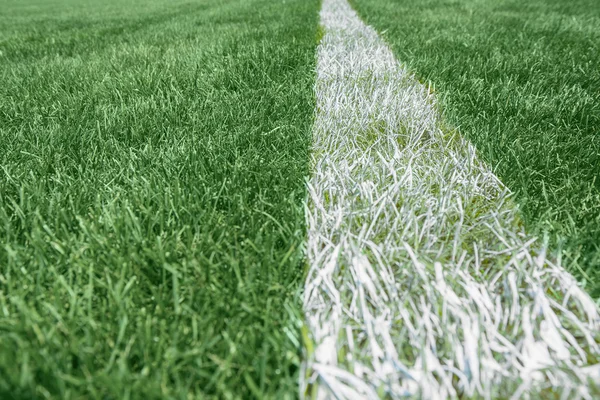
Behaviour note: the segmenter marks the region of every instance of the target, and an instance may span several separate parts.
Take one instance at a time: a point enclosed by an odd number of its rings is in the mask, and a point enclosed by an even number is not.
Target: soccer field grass
[[[534,0],[525,2],[510,0],[463,0],[459,1],[419,0],[351,0],[364,20],[380,31],[400,59],[421,79],[432,86],[440,99],[441,108],[448,123],[459,128],[509,188],[514,191],[528,227],[542,238],[548,233],[553,248],[562,247],[563,264],[586,285],[586,289],[596,298],[600,297],[600,68],[600,2],[593,0]]]
[[[165,1],[8,0],[0,6],[0,399],[157,398],[187,399],[196,397],[241,398],[267,396],[282,398],[296,395],[301,349],[298,322],[301,318],[300,290],[303,274],[304,202],[313,109],[314,53],[317,41],[318,1],[219,0]]]
[[[600,6],[593,1],[392,0],[3,0],[0,6],[0,399],[256,399],[457,398],[555,397],[592,399],[600,393],[600,250],[599,70]],[[594,300],[581,289],[564,266],[575,274]]]

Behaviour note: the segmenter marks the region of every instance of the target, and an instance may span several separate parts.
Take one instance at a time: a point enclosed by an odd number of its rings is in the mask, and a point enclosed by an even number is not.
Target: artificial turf
[[[596,299],[600,298],[600,68],[600,2],[593,0],[533,0],[524,2],[516,0],[351,0],[352,4],[363,18],[381,32],[396,54],[423,82],[430,84],[437,93],[446,120],[475,144],[480,154],[514,193],[529,229],[541,237],[549,237],[552,248],[561,249],[558,255],[564,264]]]
[[[319,0],[178,0],[96,1],[87,0],[3,0],[0,23],[0,398],[112,399],[296,397],[301,348],[299,328],[303,266],[305,179],[309,172],[308,160],[313,110],[313,76]]]

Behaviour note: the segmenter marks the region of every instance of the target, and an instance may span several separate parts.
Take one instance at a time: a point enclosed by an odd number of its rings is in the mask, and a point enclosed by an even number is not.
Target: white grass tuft
[[[315,349],[307,354],[301,385],[301,397],[346,399],[414,396],[432,399],[467,397],[501,398],[520,397],[593,398],[600,380],[600,319],[597,306],[556,261],[547,258],[544,247],[525,233],[517,210],[506,189],[489,168],[477,158],[473,146],[442,125],[432,94],[402,67],[373,29],[364,25],[345,0],[324,0],[321,18],[326,33],[319,47],[316,89],[317,102],[313,156],[314,174],[310,181],[307,216],[309,269],[304,301],[308,330]]]

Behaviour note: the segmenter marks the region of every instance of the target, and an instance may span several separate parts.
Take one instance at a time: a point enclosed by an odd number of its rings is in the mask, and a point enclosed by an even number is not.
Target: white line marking
[[[308,330],[315,347],[303,366],[301,396],[321,398],[367,398],[415,396],[431,399],[476,395],[488,398],[518,397],[523,393],[559,393],[570,398],[591,398],[593,390],[585,380],[588,376],[598,382],[600,353],[600,320],[597,307],[558,264],[547,258],[543,247],[525,233],[508,191],[486,165],[477,159],[474,148],[457,134],[443,128],[433,96],[407,72],[372,28],[365,26],[345,0],[324,0],[321,15],[325,35],[319,47],[316,89],[317,102],[313,156],[314,174],[310,181],[307,216],[309,269],[304,301]]]

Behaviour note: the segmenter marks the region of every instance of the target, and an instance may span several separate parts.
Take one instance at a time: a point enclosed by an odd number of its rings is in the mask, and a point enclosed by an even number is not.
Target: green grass
[[[525,2],[514,0],[352,0],[353,5],[364,19],[382,33],[399,58],[425,82],[430,82],[437,92],[445,118],[475,144],[483,158],[491,164],[504,183],[514,191],[530,230],[541,236],[548,235],[554,248],[561,248],[563,262],[595,298],[600,298],[600,68],[600,2],[593,0],[532,0]]]
[[[309,172],[308,157],[313,110],[313,76],[319,1],[217,0],[177,1],[2,0],[0,19],[0,372],[0,398],[110,399],[295,397],[301,348],[299,324],[303,263],[305,179]]]

